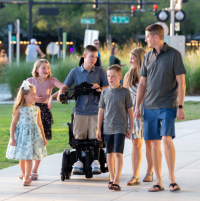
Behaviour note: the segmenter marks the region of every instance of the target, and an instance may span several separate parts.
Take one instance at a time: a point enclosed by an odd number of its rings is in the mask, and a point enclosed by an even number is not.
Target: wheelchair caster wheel
[[[86,174],[85,177],[88,178],[92,178],[94,176],[91,174]]]
[[[65,175],[65,179],[70,179],[71,177],[71,172],[67,172]]]
[[[64,181],[65,180],[65,176],[64,173],[61,173],[61,180]]]

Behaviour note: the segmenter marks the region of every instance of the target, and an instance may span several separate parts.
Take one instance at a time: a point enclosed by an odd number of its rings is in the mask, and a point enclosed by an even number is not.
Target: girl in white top
[[[142,156],[143,136],[143,124],[144,106],[142,103],[140,106],[141,118],[139,119],[134,118],[134,130],[131,136],[133,146],[132,153],[132,165],[133,175],[126,185],[131,186],[140,184],[139,176],[140,168],[142,160]],[[136,103],[136,100],[137,88],[140,78],[139,72],[142,64],[144,54],[146,53],[144,49],[140,47],[133,49],[130,54],[130,59],[131,67],[130,69],[125,75],[123,83],[123,86],[129,89],[131,94],[132,100],[135,108]],[[146,147],[146,155],[148,166],[146,175],[142,182],[148,182],[153,181],[153,167],[151,155],[151,143],[150,139],[145,141]]]
[[[47,60],[43,59],[40,59],[35,62],[32,72],[33,77],[27,79],[28,81],[36,87],[36,101],[35,106],[36,104],[39,108],[40,106],[42,123],[43,124],[45,135],[47,140],[51,140],[52,138],[52,129],[51,127],[53,123],[53,117],[50,108],[52,108],[52,104],[53,98],[57,96],[58,92],[55,93],[51,95],[53,88],[56,87],[60,89],[63,85],[60,81],[53,77],[51,77],[51,69],[50,64]],[[36,160],[32,171],[31,178],[33,180],[37,180],[38,176],[37,172],[40,162],[40,160]]]
[[[36,98],[36,92],[35,87],[28,82],[29,81],[24,81],[22,85],[19,90],[14,107],[13,112],[13,119],[11,124],[10,133],[10,139],[6,155],[7,158],[14,160],[20,160],[21,175],[19,177],[20,179],[24,179],[23,186],[29,186],[31,182],[29,178],[31,173],[32,165],[32,160],[40,160],[44,157],[47,156],[47,152],[46,148],[47,142],[46,140],[40,115],[40,108],[34,105]]]

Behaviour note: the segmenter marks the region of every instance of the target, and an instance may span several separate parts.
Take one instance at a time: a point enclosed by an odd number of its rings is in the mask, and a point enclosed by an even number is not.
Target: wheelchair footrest
[[[88,174],[97,175],[102,173],[96,172],[87,172],[89,173],[83,172],[84,173],[78,172],[74,172],[73,175],[83,175]]]

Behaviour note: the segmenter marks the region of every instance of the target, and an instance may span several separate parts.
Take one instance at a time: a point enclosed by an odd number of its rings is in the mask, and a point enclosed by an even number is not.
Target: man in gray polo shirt
[[[185,119],[185,114],[183,108],[185,93],[185,77],[186,71],[184,67],[180,52],[164,43],[164,32],[163,27],[157,24],[154,24],[147,27],[145,31],[146,38],[145,40],[149,47],[153,49],[144,55],[143,63],[140,71],[141,79],[138,87],[135,111],[135,117],[139,119],[140,115],[139,106],[145,94],[144,107],[144,140],[152,140],[152,154],[153,164],[156,175],[156,185],[149,189],[149,192],[155,192],[163,190],[161,174],[162,155],[161,148],[161,139],[163,140],[165,155],[169,172],[169,181],[170,185],[169,187],[171,192],[180,190],[179,186],[176,182],[174,173],[175,161],[175,149],[172,140],[175,136],[175,118],[177,117],[178,121]],[[178,96],[178,109],[177,106],[177,94]]]

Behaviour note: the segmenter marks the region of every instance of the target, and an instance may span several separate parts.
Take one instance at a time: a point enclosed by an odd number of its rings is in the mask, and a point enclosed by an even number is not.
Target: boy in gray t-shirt
[[[134,124],[133,111],[133,105],[131,97],[129,90],[125,88],[120,85],[120,81],[122,78],[122,70],[119,65],[111,65],[107,70],[107,76],[109,84],[109,87],[105,89],[101,92],[101,96],[99,104],[98,121],[98,126],[97,139],[102,141],[102,135],[101,128],[104,119],[103,131],[103,135],[106,147],[107,153],[107,161],[108,167],[110,174],[110,181],[107,187],[111,190],[121,190],[119,185],[123,162],[123,155],[125,135],[128,139],[133,131]],[[130,122],[130,127],[128,131],[128,115]]]

